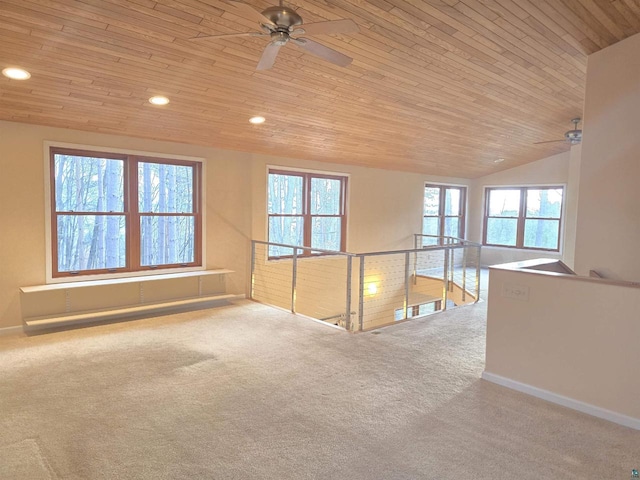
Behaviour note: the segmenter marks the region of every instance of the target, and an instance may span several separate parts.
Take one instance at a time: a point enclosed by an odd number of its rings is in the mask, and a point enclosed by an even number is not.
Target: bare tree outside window
[[[124,187],[124,160],[54,154],[55,201],[57,240],[57,268],[59,272],[77,272],[86,270],[115,269],[126,267],[125,236]]]
[[[147,159],[142,157],[51,148],[52,216],[54,276],[76,275],[140,270],[170,266],[193,266],[201,262],[200,219],[200,163],[163,159]]]
[[[138,162],[138,197],[140,217],[141,247],[141,264],[145,266],[175,264],[187,264],[194,261],[194,248],[195,226],[193,214],[193,167],[160,163]]]
[[[304,246],[327,250],[341,251],[345,249],[345,225],[346,177],[300,172],[270,170],[268,177],[268,217],[269,241],[273,243]],[[268,254],[272,258],[290,256],[294,253],[291,248],[270,245]]]
[[[542,250],[559,251],[564,188],[560,187],[546,187],[505,187],[487,188],[486,192],[484,245],[489,245]]]
[[[465,217],[466,187],[461,187],[431,184],[426,184],[424,191],[423,218],[423,227],[422,231],[423,235],[428,235],[440,237],[444,236],[464,238]],[[434,238],[422,237],[423,246],[442,244],[442,239]]]

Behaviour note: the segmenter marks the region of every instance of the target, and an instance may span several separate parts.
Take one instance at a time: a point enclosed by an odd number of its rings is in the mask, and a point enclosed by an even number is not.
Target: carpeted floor
[[[485,302],[369,333],[351,335],[260,304],[245,301],[218,308],[31,337],[0,338],[0,479],[412,479],[627,479],[640,464],[640,432],[594,418],[479,380],[484,361]]]

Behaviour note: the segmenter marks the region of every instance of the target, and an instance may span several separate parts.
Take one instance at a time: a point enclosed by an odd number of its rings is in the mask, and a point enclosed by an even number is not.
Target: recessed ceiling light
[[[15,67],[9,67],[2,70],[2,74],[7,77],[11,79],[18,80],[25,80],[30,78],[31,74],[27,71],[23,69]]]
[[[505,159],[503,158],[498,158],[494,160],[494,163],[500,163],[504,162]]]
[[[261,116],[255,116],[249,119],[250,123],[255,124],[260,124],[265,122],[265,118]]]
[[[153,104],[154,105],[167,105],[170,101],[167,97],[163,96],[154,96],[150,98],[149,97],[149,102]]]

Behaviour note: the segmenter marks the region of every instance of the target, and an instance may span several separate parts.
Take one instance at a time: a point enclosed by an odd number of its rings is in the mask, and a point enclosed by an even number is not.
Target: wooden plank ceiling
[[[568,150],[568,143],[531,144],[560,138],[571,126],[570,119],[582,113],[587,55],[640,31],[640,0],[292,0],[286,4],[295,7],[306,23],[345,18],[353,19],[362,31],[348,35],[317,36],[313,39],[354,58],[347,68],[336,67],[289,44],[282,48],[273,70],[254,70],[267,40],[249,37],[192,41],[193,35],[256,31],[259,25],[238,16],[237,10],[220,0],[0,0],[0,68],[17,65],[31,71],[32,79],[21,82],[0,77],[0,119],[180,142],[289,157],[472,178]],[[157,93],[168,96],[172,102],[166,107],[151,106],[146,100]],[[244,0],[259,11],[275,3],[263,0]],[[252,115],[266,116],[266,123],[257,126],[247,123]]]

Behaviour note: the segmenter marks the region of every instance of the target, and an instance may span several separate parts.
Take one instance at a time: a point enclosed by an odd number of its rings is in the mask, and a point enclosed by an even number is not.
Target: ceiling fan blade
[[[339,34],[356,33],[360,31],[358,26],[352,19],[343,19],[340,20],[320,22],[296,26],[293,33],[312,35],[327,34]]]
[[[295,39],[291,39],[292,42],[301,48],[315,55],[339,66],[346,67],[351,63],[353,59],[339,52],[314,41],[304,38],[299,38]]]
[[[275,62],[278,53],[281,46],[274,43],[269,43],[264,50],[260,60],[255,70],[266,70],[272,68]]]
[[[241,37],[245,37],[249,36],[252,37],[269,36],[269,33],[251,32],[246,32],[244,33],[221,34],[217,35],[201,35],[189,38],[189,40],[213,39],[224,38]]]
[[[567,141],[564,139],[560,139],[562,140],[555,140],[549,141],[537,142],[533,143],[534,145],[541,144],[552,143],[563,142]]]
[[[261,24],[275,27],[276,25],[270,20],[252,7],[245,3],[230,0],[227,2],[241,12],[244,17],[248,19],[253,20]]]

